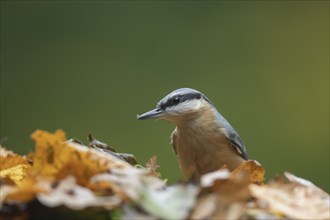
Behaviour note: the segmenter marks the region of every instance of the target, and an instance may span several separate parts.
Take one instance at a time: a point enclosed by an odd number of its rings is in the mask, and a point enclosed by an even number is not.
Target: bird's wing
[[[172,132],[171,136],[172,148],[175,154],[177,155],[177,149],[176,145],[177,137],[177,129],[176,129]]]
[[[231,132],[230,134],[229,132],[229,136],[228,138],[231,144],[245,160],[248,160],[248,157],[246,149],[242,141],[236,132]]]
[[[225,132],[227,137],[227,138],[234,149],[241,155],[243,159],[248,160],[248,157],[246,149],[242,141],[239,136],[235,130],[223,116],[218,112],[217,111],[216,118],[217,116],[217,121],[220,122],[221,127],[227,132]]]

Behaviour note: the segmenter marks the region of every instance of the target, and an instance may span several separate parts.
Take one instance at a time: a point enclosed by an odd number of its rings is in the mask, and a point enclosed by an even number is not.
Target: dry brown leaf
[[[113,147],[106,143],[100,141],[96,139],[91,135],[93,134],[88,134],[87,138],[89,142],[89,145],[87,146],[91,147],[100,148],[108,150],[113,152],[117,152],[116,151]]]
[[[214,214],[210,216],[213,219],[239,219],[243,215],[247,202],[251,197],[250,191],[248,187],[250,183],[248,178],[245,176],[240,176],[243,178],[233,178],[216,185],[216,204],[217,207]]]
[[[80,186],[76,182],[76,178],[72,176],[67,176],[67,177],[58,182],[54,188],[48,193],[39,193],[37,196],[38,200],[44,205],[50,207],[56,207],[61,205],[65,205],[65,206],[75,210],[80,210],[84,209],[88,207],[103,206],[101,207],[112,209],[119,206],[122,200],[116,196],[105,196],[107,197],[96,196],[93,191],[88,188]]]
[[[284,172],[284,175],[290,182],[295,183],[299,185],[304,186],[309,189],[310,193],[315,195],[319,195],[320,198],[328,198],[329,196],[327,193],[312,183],[312,182],[302,178],[296,176],[288,172]]]
[[[221,198],[222,201],[231,202],[239,201],[243,201],[247,200],[250,196],[248,186],[250,182],[249,176],[244,172],[243,172],[238,175],[233,175],[226,169],[221,169],[216,171],[205,174],[201,177],[201,184],[200,182],[202,188],[209,188],[213,192],[217,193]]]
[[[241,175],[248,175],[251,183],[260,184],[262,184],[263,183],[265,179],[264,180],[265,171],[261,164],[255,160],[249,160],[242,163],[236,168],[232,171],[231,176],[232,177],[238,176]]]
[[[190,219],[194,220],[203,219],[211,219],[209,218],[213,215],[217,208],[217,199],[215,194],[207,194],[209,195],[204,195],[199,198],[189,218]]]
[[[157,171],[157,170],[160,166],[157,163],[157,156],[152,156],[145,165],[146,167],[146,168],[150,169],[150,170],[154,176],[159,177],[160,177],[160,175]]]
[[[205,191],[210,194],[204,195],[198,199],[198,204],[192,213],[191,218],[198,219],[200,218],[205,219],[239,219],[243,215],[246,208],[247,201],[252,197],[248,186],[252,183],[261,183],[264,179],[264,170],[258,162],[254,161],[246,161],[230,173],[226,167],[203,175],[200,182],[201,187],[209,190]],[[204,199],[208,198],[213,198],[214,194],[216,196],[214,201],[211,202]],[[203,205],[206,209],[202,209]],[[212,206],[216,206],[215,210]]]
[[[267,208],[270,212],[281,213],[289,218],[296,219],[330,219],[330,199],[329,195],[318,188],[313,184],[300,184],[303,182],[310,182],[303,179],[290,174],[291,181],[287,182],[280,179],[271,183],[267,185],[260,186],[256,185],[250,185],[251,192],[254,197],[258,199],[258,204],[267,204]],[[324,193],[320,193],[321,190]]]
[[[130,164],[134,166],[135,165],[137,165],[137,161],[134,155],[133,154],[125,153],[118,153],[116,154]]]
[[[91,148],[93,148],[101,152],[106,154],[111,155],[128,163],[132,165],[136,165],[137,163],[137,161],[134,155],[133,154],[123,153],[117,153],[115,149],[106,143],[100,141],[96,139],[90,134],[89,133],[87,138],[89,142],[89,145],[87,145]],[[74,140],[73,142],[75,142]]]
[[[222,169],[205,174],[201,177],[201,187],[209,189],[205,191],[210,194],[207,195],[215,195],[215,201],[212,201],[217,208],[213,210],[211,205],[209,201],[200,201],[204,199],[203,196],[198,200],[197,210],[193,210],[193,214],[190,218],[198,219],[199,216],[204,216],[201,218],[214,219],[237,219],[243,215],[247,201],[251,198],[251,195],[248,187],[250,183],[250,177],[247,172],[240,172],[239,175],[233,175],[226,169]],[[209,213],[201,208],[199,208],[204,205],[209,211]]]
[[[248,185],[249,186],[250,183],[248,177],[244,175],[240,175],[240,176],[231,177],[227,180],[219,181],[213,186],[213,189],[218,195],[219,200],[224,204],[229,204],[238,202],[243,203],[241,202],[246,203],[246,202],[251,196]]]

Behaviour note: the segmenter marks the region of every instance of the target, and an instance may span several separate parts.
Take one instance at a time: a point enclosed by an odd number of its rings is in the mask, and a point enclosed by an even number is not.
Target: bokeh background
[[[284,171],[289,171],[299,176],[309,179],[329,192],[329,1],[135,1],[1,1],[1,141],[4,146],[24,155],[35,147],[29,136],[36,129],[55,130],[60,128],[66,131],[68,138],[77,137],[86,143],[86,136],[90,131],[97,138],[114,146],[118,151],[133,153],[142,165],[153,155],[157,155],[162,176],[172,183],[182,179],[174,153],[171,148],[169,136],[175,126],[163,121],[136,121],[136,115],[154,107],[160,98],[178,87],[192,87],[205,93],[235,128],[246,144],[250,157],[256,159],[265,166],[268,179]]]

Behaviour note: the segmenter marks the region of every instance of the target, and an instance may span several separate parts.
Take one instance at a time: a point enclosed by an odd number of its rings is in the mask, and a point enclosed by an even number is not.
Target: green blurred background
[[[66,131],[68,138],[76,137],[86,142],[86,136],[89,131],[97,138],[112,145],[119,151],[134,153],[142,165],[153,155],[158,155],[161,175],[172,183],[182,178],[174,155],[171,148],[169,136],[175,126],[161,121],[136,121],[136,115],[151,109],[167,93],[179,87],[192,87],[205,93],[236,129],[246,144],[250,156],[263,164],[266,169],[268,179],[284,171],[289,171],[299,176],[309,179],[329,192],[329,1],[136,1],[67,1],[1,1],[1,139],[3,146],[25,155],[35,147],[29,136],[36,129],[56,130],[60,128]]]

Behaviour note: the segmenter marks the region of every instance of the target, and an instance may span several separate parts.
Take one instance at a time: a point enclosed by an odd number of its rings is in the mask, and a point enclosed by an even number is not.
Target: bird
[[[248,159],[247,150],[241,138],[235,130],[216,108],[212,102],[202,93],[192,88],[180,88],[171,92],[159,101],[154,109],[137,116],[138,120],[155,119],[162,119],[174,124],[176,127],[171,135],[171,141],[174,153],[176,154],[183,176],[187,180],[199,181],[202,175],[219,169],[225,167],[231,172],[242,163]]]

